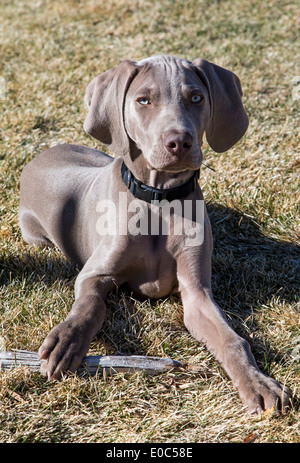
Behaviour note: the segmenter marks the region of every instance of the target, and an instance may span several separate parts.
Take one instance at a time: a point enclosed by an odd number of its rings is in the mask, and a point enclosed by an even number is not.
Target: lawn
[[[153,377],[139,373],[102,378],[71,376],[62,382],[48,381],[40,375],[21,368],[0,374],[0,442],[80,443],[93,442],[157,442],[161,443],[242,442],[250,437],[259,443],[300,442],[299,383],[300,376],[299,237],[299,109],[300,101],[299,10],[296,2],[275,0],[193,0],[65,0],[2,0],[0,8],[0,177],[1,181],[0,226],[0,340],[7,350],[22,349],[36,351],[51,328],[65,318],[74,300],[73,290],[77,271],[57,250],[30,248],[22,239],[18,223],[19,179],[23,166],[44,149],[60,143],[75,143],[107,150],[83,132],[83,123],[86,113],[83,99],[86,86],[95,76],[127,59],[136,60],[156,54],[170,54],[191,60],[199,56],[233,71],[240,77],[244,94],[243,101],[250,120],[249,129],[241,141],[226,153],[216,154],[205,144],[203,166],[200,179],[212,224],[214,238],[213,269],[213,290],[217,301],[223,307],[235,330],[250,341],[259,366],[265,372],[289,386],[295,399],[289,415],[277,417],[272,410],[257,416],[246,414],[237,392],[213,356],[188,333],[183,325],[181,302],[174,297],[156,301],[138,301],[131,295],[118,290],[109,297],[107,318],[103,329],[94,340],[89,353],[97,355],[118,353],[165,356],[197,366],[196,370],[174,371]]]

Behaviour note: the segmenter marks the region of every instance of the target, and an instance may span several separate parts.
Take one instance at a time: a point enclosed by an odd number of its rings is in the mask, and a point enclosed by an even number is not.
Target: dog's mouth
[[[192,171],[197,170],[201,167],[202,159],[202,153],[198,146],[185,156],[172,155],[164,149],[154,148],[152,152],[147,158],[147,163],[150,169],[154,169],[160,172],[181,173],[188,171]]]
[[[175,164],[173,165],[159,166],[153,165],[148,161],[146,161],[147,168],[150,172],[149,184],[154,187],[164,189],[176,187],[181,185],[188,181],[195,171],[199,170],[199,166],[194,168],[189,166],[179,166]]]
[[[197,156],[197,159],[178,160],[178,158],[164,159],[160,156],[159,159],[152,158],[150,162],[147,162],[149,170],[156,170],[160,172],[181,173],[188,171],[198,170],[201,166],[202,156]]]
[[[154,169],[157,170],[159,172],[164,172],[177,174],[182,173],[184,173],[190,170],[195,170],[197,169],[192,169],[188,167],[180,167],[180,168],[176,166],[168,165],[170,166],[158,168]]]

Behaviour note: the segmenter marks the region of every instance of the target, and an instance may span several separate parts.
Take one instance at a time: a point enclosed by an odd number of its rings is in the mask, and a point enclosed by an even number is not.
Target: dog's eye
[[[191,99],[192,103],[199,103],[202,99],[201,95],[193,95]]]
[[[137,99],[138,103],[142,105],[148,105],[150,104],[150,100],[149,99],[145,97],[140,97],[142,98]]]

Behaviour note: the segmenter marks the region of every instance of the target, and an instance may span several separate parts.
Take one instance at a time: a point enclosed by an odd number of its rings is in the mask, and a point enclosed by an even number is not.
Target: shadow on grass
[[[1,254],[1,248],[0,251],[0,286],[8,285],[19,282],[24,282],[30,286],[33,283],[43,282],[45,284],[50,287],[58,280],[65,280],[74,281],[80,269],[73,263],[69,261],[62,255],[57,252],[52,254],[50,249],[44,254],[44,250],[40,250],[25,246],[23,254]]]
[[[300,247],[291,243],[270,238],[261,233],[260,228],[252,219],[233,209],[209,204],[208,211],[212,227],[214,243],[214,249],[212,262],[213,268],[213,287],[215,296],[219,298],[219,302],[227,304],[230,299],[232,309],[239,305],[245,308],[267,303],[272,297],[277,296],[289,303],[294,302],[299,295],[300,283],[299,279],[300,259]]]

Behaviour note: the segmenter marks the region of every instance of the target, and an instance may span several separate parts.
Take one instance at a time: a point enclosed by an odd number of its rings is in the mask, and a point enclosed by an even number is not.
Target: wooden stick
[[[119,356],[86,356],[78,370],[79,374],[87,373],[91,375],[100,374],[111,374],[119,372],[127,372],[144,371],[146,374],[153,375],[169,371],[173,369],[185,368],[182,364],[169,358],[165,358],[131,355],[133,356]],[[0,370],[6,370],[22,366],[26,366],[32,371],[39,371],[43,360],[40,360],[38,353],[22,350],[15,350],[6,352],[0,352]]]

